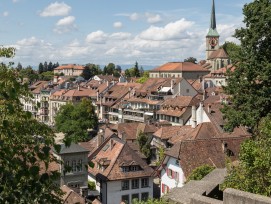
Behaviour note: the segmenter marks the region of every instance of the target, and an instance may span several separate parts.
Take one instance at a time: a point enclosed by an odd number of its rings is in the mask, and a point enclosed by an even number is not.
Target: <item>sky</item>
[[[92,63],[102,65],[113,63],[121,66],[138,64],[142,66],[159,66],[168,62],[181,61],[189,57],[194,57],[199,60],[205,59],[205,37],[209,29],[212,0],[64,0],[60,1],[42,0],[0,0],[0,46],[16,48],[16,56],[12,59],[1,59],[1,61],[13,61],[16,65],[19,61],[24,67],[29,65],[37,67],[40,62],[50,62],[62,64],[83,64]],[[243,26],[242,7],[253,0],[215,0],[217,29],[220,35],[220,46],[226,41],[238,42],[238,40],[232,37],[235,29]]]

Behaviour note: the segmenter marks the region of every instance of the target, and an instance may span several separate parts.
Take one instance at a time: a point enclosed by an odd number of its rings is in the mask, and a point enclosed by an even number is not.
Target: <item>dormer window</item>
[[[130,171],[138,171],[139,167],[137,166],[131,166],[130,169]]]

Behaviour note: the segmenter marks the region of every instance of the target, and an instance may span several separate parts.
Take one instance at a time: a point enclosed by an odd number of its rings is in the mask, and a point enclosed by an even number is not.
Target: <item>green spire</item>
[[[215,8],[215,4],[214,0],[212,2],[211,18],[210,21],[210,26],[209,31],[207,35],[208,36],[220,37],[219,36],[219,35],[216,29],[216,23]]]

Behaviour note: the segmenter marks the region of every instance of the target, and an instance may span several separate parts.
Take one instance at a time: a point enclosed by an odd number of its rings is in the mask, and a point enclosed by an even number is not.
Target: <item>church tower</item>
[[[215,8],[215,4],[214,0],[212,0],[212,8],[211,12],[210,27],[207,35],[206,36],[206,60],[208,60],[212,52],[218,50],[219,48],[219,35],[216,29],[216,23]]]

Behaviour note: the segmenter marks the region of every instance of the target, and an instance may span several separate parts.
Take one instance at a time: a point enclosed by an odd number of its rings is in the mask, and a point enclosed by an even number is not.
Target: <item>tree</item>
[[[45,60],[43,67],[43,72],[47,72],[48,70],[48,65],[46,61]]]
[[[231,103],[222,110],[227,123],[225,126],[226,129],[231,130],[235,127],[241,125],[249,127],[253,132],[257,129],[260,119],[266,116],[270,113],[271,107],[271,102],[270,98],[271,88],[271,32],[266,32],[271,29],[271,17],[270,19],[271,4],[270,0],[257,0],[245,5],[243,9],[245,27],[236,30],[234,37],[240,40],[241,48],[238,52],[234,66],[236,67],[234,71],[228,74],[228,85],[224,89],[226,94],[230,95]]]
[[[55,126],[57,131],[62,132],[65,134],[65,142],[69,143],[72,141],[74,142],[85,141],[89,140],[89,130],[92,129],[96,129],[98,124],[98,119],[95,113],[95,110],[93,105],[92,104],[91,100],[85,98],[79,103],[74,105],[70,103],[67,104],[62,106],[58,112],[55,119]]]
[[[89,80],[92,76],[93,78],[92,74],[91,69],[89,66],[85,66],[83,71],[81,75],[85,80]]]
[[[191,180],[200,180],[208,174],[215,169],[215,167],[208,165],[203,165],[201,166],[200,166],[194,169],[188,177],[187,182]]]
[[[138,135],[137,136],[137,142],[139,146],[140,150],[140,152],[144,154],[147,158],[147,160],[149,160],[151,155],[150,146],[149,140],[147,135],[141,131],[140,131]]]
[[[58,67],[59,67],[59,63],[58,62],[55,64],[53,64],[53,70]]]
[[[236,62],[237,57],[239,52],[240,52],[241,46],[236,44],[237,43],[230,42],[226,42],[220,47],[223,48],[225,50],[229,57],[233,62]]]
[[[140,77],[141,76],[140,73],[138,65],[138,64],[137,60],[135,63],[134,70],[134,77]]]
[[[44,68],[42,63],[40,63],[38,69],[38,73],[41,74],[43,72]]]
[[[22,70],[23,68],[21,63],[19,62],[16,68],[18,71]]]
[[[54,75],[53,71],[46,71],[48,72],[44,72],[39,75],[39,79],[42,80],[49,81],[53,79]]]
[[[196,64],[197,60],[197,59],[193,57],[189,57],[186,59],[184,59],[184,62],[191,62],[195,64]]]
[[[228,175],[225,180],[221,187],[222,189],[229,188],[233,188],[257,194],[261,194],[270,197],[271,195],[271,147],[270,149],[271,141],[271,116],[270,113],[267,117],[263,118],[259,124],[259,132],[255,136],[255,140],[246,140],[241,146],[240,154],[239,158],[240,158],[239,164],[228,164]]]
[[[31,66],[27,66],[27,67],[22,69],[21,71],[20,69],[19,76],[19,77],[26,78],[28,78],[30,82],[31,83],[39,79],[39,75],[35,72]]]
[[[32,116],[30,112],[23,111],[20,99],[28,100],[30,102],[32,97],[28,90],[27,84],[20,84],[17,79],[19,77],[16,71],[1,62],[0,69],[0,143],[0,203],[60,203],[61,192],[54,180],[60,177],[58,172],[49,172],[48,166],[50,162],[56,161],[50,154],[50,150],[54,143],[53,131],[47,126],[36,121]],[[14,48],[0,48],[0,57],[13,57],[15,53]],[[38,135],[42,140],[36,140]],[[59,146],[55,146],[55,149],[59,149]]]
[[[145,71],[142,76],[142,77],[135,81],[138,83],[141,83],[142,84],[146,82],[149,78],[149,71]]]
[[[53,71],[53,65],[51,61],[50,61],[48,65],[48,70],[46,71]]]

